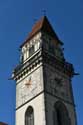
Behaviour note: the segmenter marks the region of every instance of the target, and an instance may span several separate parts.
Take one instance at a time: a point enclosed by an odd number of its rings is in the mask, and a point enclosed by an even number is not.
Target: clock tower
[[[73,65],[66,61],[64,57],[63,48],[63,44],[59,39],[53,29],[46,16],[45,16],[40,19],[40,20],[36,22],[32,29],[32,30],[28,36],[28,37],[20,47],[20,64],[13,70],[12,77],[16,82],[16,125],[77,125],[76,120],[76,115],[74,101],[72,90],[72,78],[74,74],[74,72]]]

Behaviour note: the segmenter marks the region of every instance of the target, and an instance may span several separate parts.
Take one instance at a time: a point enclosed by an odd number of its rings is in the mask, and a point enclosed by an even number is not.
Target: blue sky
[[[64,51],[66,59],[70,62],[74,64],[75,70],[75,71],[80,73],[80,76],[75,76],[72,81],[74,82],[72,83],[73,87],[75,100],[78,124],[78,125],[82,125],[83,105],[83,83],[82,85],[83,79],[82,80],[83,71],[82,73],[83,67],[83,58],[82,54],[83,50],[83,0],[68,0],[70,1],[64,0],[14,0],[0,0],[0,58],[0,108],[0,121],[2,121],[6,122],[10,125],[15,125],[15,82],[13,81],[9,81],[8,78],[10,78],[13,68],[18,64],[19,60],[19,47],[21,44],[26,38],[28,34],[31,30],[35,20],[37,20],[43,15],[42,10],[46,10],[47,15],[59,38],[64,42],[64,46],[65,50]]]

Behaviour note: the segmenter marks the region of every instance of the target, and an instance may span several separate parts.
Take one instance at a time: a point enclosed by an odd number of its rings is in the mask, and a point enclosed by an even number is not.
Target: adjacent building
[[[8,124],[1,122],[0,121],[0,125],[8,125]]]

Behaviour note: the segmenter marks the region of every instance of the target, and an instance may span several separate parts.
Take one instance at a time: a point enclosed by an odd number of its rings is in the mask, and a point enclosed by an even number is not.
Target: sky
[[[8,125],[15,125],[15,82],[9,79],[11,76],[12,72],[15,67],[19,62],[19,54],[20,56],[19,50],[19,46],[23,43],[27,36],[30,31],[31,31],[32,27],[36,20],[40,19],[41,16],[43,16],[43,10],[46,10],[46,14],[56,33],[61,41],[63,41],[64,45],[64,53],[66,60],[70,62],[74,65],[75,71],[76,72],[80,73],[80,75],[79,76],[75,76],[72,80],[73,91],[74,93],[74,98],[76,106],[77,120],[78,125],[82,125],[83,123],[83,83],[82,85],[83,79],[83,51],[83,0],[0,0],[0,58],[0,108],[0,121],[3,121],[8,123]]]

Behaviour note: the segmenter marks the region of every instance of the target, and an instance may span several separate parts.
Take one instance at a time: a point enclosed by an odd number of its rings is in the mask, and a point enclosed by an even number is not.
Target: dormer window
[[[34,45],[32,45],[29,49],[29,57],[32,56],[35,50],[34,49]]]

